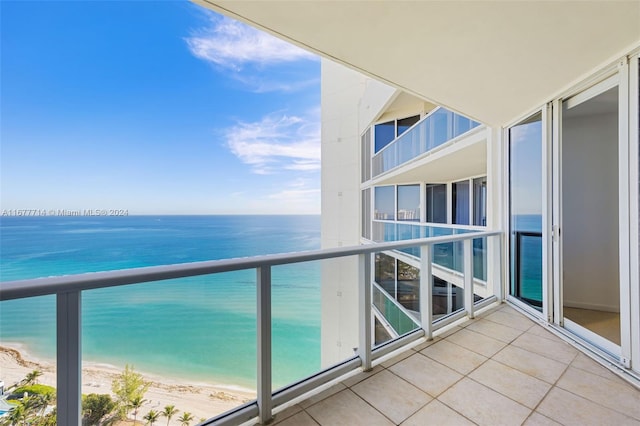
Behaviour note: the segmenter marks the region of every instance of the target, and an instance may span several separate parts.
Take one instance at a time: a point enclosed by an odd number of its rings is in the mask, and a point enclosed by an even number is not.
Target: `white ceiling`
[[[616,59],[640,44],[640,0],[622,1],[334,1],[315,0],[285,1],[280,0],[240,1],[194,0],[198,3],[267,31],[323,56],[339,62],[431,102],[442,105],[490,125],[504,125],[540,106],[601,66]]]

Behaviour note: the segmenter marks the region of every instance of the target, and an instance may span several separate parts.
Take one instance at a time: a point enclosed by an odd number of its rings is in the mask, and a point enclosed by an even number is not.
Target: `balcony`
[[[435,109],[412,127],[400,135],[373,156],[372,161],[372,177],[376,177],[451,141],[477,127],[481,124],[440,107]]]
[[[492,259],[499,259],[503,235],[500,231],[477,232],[289,254],[204,262],[2,283],[0,287],[0,300],[20,299],[49,295],[56,295],[57,387],[57,424],[80,425],[82,302],[98,289],[136,285],[175,285],[174,279],[242,271],[253,272],[255,279],[255,325],[253,338],[256,342],[254,387],[257,398],[228,412],[206,420],[203,424],[227,425],[265,423],[272,419],[283,424],[399,424],[414,416],[407,424],[424,424],[424,417],[451,415],[452,422],[462,416],[482,424],[519,424],[536,410],[537,414],[555,418],[570,413],[572,420],[583,418],[585,410],[579,408],[597,393],[598,399],[593,416],[605,416],[622,424],[640,419],[637,404],[627,403],[640,395],[629,386],[526,318],[504,305],[482,314],[475,320],[463,322],[502,299],[499,273],[489,277],[491,291],[479,300],[473,295],[473,239],[486,238]],[[272,289],[272,271],[307,263],[352,257],[359,277],[352,285],[358,289],[358,324],[343,324],[359,329],[356,354],[335,365],[284,385],[277,384],[277,343],[272,336],[277,296]],[[379,299],[380,288],[371,286],[374,254],[416,247],[420,253],[419,299],[417,316],[401,319],[399,306]],[[437,244],[462,243],[462,308],[437,317],[432,284],[432,254]],[[397,317],[405,326],[390,340],[377,345],[373,338],[372,305],[398,313]],[[578,407],[575,413],[564,409],[568,397]],[[603,398],[603,387],[620,401]],[[491,267],[501,270],[499,261]]]
[[[573,425],[640,424],[640,391],[545,329],[504,303],[485,312],[473,319],[447,329],[430,341],[422,340],[409,349],[382,360],[369,372],[358,373],[312,397],[298,403],[277,414],[275,424],[284,426],[303,425],[516,425]]]

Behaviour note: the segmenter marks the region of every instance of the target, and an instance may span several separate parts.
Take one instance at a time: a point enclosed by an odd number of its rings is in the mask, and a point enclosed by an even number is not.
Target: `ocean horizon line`
[[[3,209],[3,213],[0,215],[0,219],[11,218],[43,218],[47,217],[56,218],[78,218],[83,217],[90,218],[125,217],[237,217],[251,217],[274,216],[280,217],[285,216],[321,216],[321,213],[138,213],[116,214],[80,214],[76,215],[68,214],[4,214],[5,211],[29,211],[32,209]],[[82,209],[60,209],[58,210],[69,212],[82,212]]]
[[[208,380],[226,386],[252,387],[255,379],[255,275],[247,270],[83,291],[83,351],[85,360],[102,364],[123,366],[128,363],[151,375],[182,378],[192,381]],[[3,282],[47,277],[245,257],[319,249],[320,245],[320,216],[304,215],[143,215],[116,219],[65,217],[32,219],[10,218],[2,221],[0,276]],[[274,384],[284,385],[312,374],[320,364],[320,264],[315,261],[292,266],[281,266],[274,270],[273,297],[274,345],[281,354],[274,362]],[[21,342],[36,358],[51,359],[55,356],[55,299],[46,296],[0,302],[0,342]]]

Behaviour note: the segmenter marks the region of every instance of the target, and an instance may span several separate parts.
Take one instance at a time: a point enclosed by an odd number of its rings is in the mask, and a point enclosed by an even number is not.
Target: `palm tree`
[[[22,404],[18,404],[9,413],[8,420],[7,424],[16,425],[24,425],[27,415],[25,408]]]
[[[183,412],[182,416],[178,419],[181,423],[182,426],[189,426],[191,421],[194,420],[194,416],[191,413],[187,412]]]
[[[164,407],[164,411],[162,413],[163,416],[167,417],[167,426],[168,426],[171,419],[179,410],[174,407],[176,406],[172,405],[168,405]]]
[[[43,402],[39,395],[31,395],[22,398],[21,403],[21,407],[23,408],[25,420],[32,420],[37,417],[39,412],[41,411]]]
[[[32,385],[37,383],[37,381],[38,377],[42,376],[42,372],[38,370],[33,370],[32,372],[28,373],[24,380],[21,382],[25,385]]]
[[[155,423],[160,415],[160,413],[153,410],[151,410],[144,416],[144,420],[147,420],[148,424],[151,426]]]
[[[147,402],[147,400],[142,398],[141,396],[136,396],[130,401],[129,406],[134,412],[134,425],[136,424],[138,411],[141,407],[143,404]]]
[[[40,409],[39,417],[44,417],[47,407],[52,403],[54,399],[54,395],[49,393],[45,393],[47,394],[40,394],[37,396],[38,400],[38,405]]]

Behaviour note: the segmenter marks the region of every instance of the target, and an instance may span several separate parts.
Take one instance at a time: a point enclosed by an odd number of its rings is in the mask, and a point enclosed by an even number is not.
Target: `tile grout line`
[[[405,421],[409,418],[415,414],[436,398],[433,397],[427,392],[419,388],[413,384],[409,382],[402,377],[398,375],[389,368],[383,367],[383,372],[385,370],[396,377],[404,382],[408,385],[416,389],[431,398],[431,400],[417,409],[417,410],[413,412],[402,421]],[[398,425],[398,424],[381,412],[375,407],[371,403],[370,405],[377,411],[388,419],[394,424]],[[374,376],[375,374],[347,388],[350,389],[354,386],[363,382]],[[399,361],[398,363],[404,360],[416,355],[414,354]],[[353,393],[360,397],[358,393],[352,390]],[[361,397],[364,401],[368,403],[368,402]]]
[[[630,416],[629,414],[625,413],[613,408],[604,405],[597,401],[592,400],[592,399],[582,395],[576,393],[557,384],[560,380],[572,366],[569,364],[554,386],[553,387],[559,389],[577,397],[585,400],[597,405],[602,408],[615,412],[623,416],[636,421],[640,421],[640,419],[638,419],[634,416]],[[584,370],[579,369],[583,372]],[[609,380],[604,378],[602,379]],[[571,362],[575,361],[575,359]],[[572,367],[577,368],[578,367]]]
[[[496,354],[491,355],[493,356],[488,356],[469,348],[463,346],[455,342],[451,341],[447,343],[449,343],[457,346],[463,349],[473,353],[477,355],[479,355],[485,358],[489,359]],[[500,349],[500,350],[496,352],[496,353],[500,352],[503,348]],[[508,344],[505,344],[505,348],[507,345]],[[503,343],[505,342],[501,342],[499,343]],[[486,360],[482,362],[484,363]]]
[[[559,421],[542,413],[538,412],[538,409],[542,403],[546,399],[553,389],[557,387],[557,384],[564,375],[572,363],[578,355],[577,353],[573,359],[570,363],[566,365],[562,372],[550,387],[533,409],[531,414],[527,417],[529,418],[533,413],[537,413],[545,417],[549,418],[555,422],[560,423]],[[547,383],[549,382],[544,382]]]

